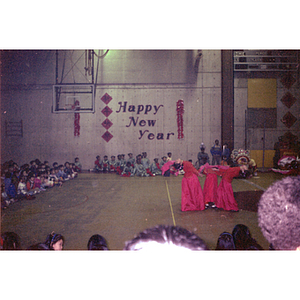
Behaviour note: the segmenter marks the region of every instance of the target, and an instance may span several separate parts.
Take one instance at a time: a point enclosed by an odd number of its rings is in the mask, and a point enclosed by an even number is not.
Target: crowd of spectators
[[[14,202],[21,200],[31,200],[35,199],[35,195],[50,188],[63,186],[62,185],[65,181],[76,178],[78,173],[82,171],[81,165],[78,158],[75,158],[75,162],[71,163],[67,161],[63,164],[59,164],[55,162],[50,166],[48,161],[41,162],[38,158],[20,166],[12,160],[5,162],[1,167],[1,208],[5,209]]]
[[[182,247],[191,250],[264,250],[251,235],[249,228],[243,224],[237,224],[234,228],[231,234],[227,232],[223,232],[218,238],[215,249],[209,249],[206,242],[196,234],[180,226],[159,225],[146,229],[139,233],[130,240],[125,242],[124,249],[122,250],[149,250],[162,249],[162,246]],[[65,239],[63,235],[53,232],[47,235],[46,240],[29,246],[26,250],[64,250]],[[1,236],[1,248],[4,250],[22,250],[21,245],[21,239],[18,234],[11,232],[4,232]],[[87,250],[110,250],[106,239],[101,234],[94,234],[89,239],[87,243]]]

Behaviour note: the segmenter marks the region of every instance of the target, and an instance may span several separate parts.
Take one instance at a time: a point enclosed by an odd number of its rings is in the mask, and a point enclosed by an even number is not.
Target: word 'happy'
[[[127,101],[123,102],[118,102],[119,106],[119,110],[115,112],[117,113],[121,113],[120,112],[126,113],[127,111],[131,113],[141,114],[143,113],[146,115],[152,111],[154,115],[156,115],[161,107],[165,107],[162,105],[158,105],[160,106],[154,105],[148,105],[150,104],[144,105],[140,104],[136,106],[134,105],[129,105],[127,109]],[[139,120],[139,117],[134,118],[133,116],[129,117],[129,124],[125,126],[129,128],[132,124],[135,128],[138,124],[138,126],[143,127],[147,125],[150,127],[154,127],[156,123],[156,120]],[[143,139],[141,138],[145,136],[150,140],[152,140],[156,138],[158,140],[164,140],[164,135],[163,133],[159,133],[155,134],[150,132],[147,129],[143,131],[139,129],[139,135],[140,133],[139,139]],[[169,140],[171,136],[175,134],[171,132],[170,132],[166,134],[166,139]]]

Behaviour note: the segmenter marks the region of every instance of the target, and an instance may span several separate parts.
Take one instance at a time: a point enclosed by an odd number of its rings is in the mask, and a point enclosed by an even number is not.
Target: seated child
[[[78,176],[78,172],[77,172],[75,167],[75,163],[70,163],[70,167],[72,172],[72,174],[74,178]]]
[[[162,159],[160,163],[160,168],[162,168],[162,166],[167,162],[167,158],[168,157],[164,156],[160,159]]]
[[[102,161],[99,155],[97,156],[96,157],[96,161],[94,163],[94,171],[97,173],[99,173],[103,171]]]
[[[102,162],[103,169],[103,173],[107,173],[109,170],[109,162],[108,157],[106,154],[103,159],[103,164]]]
[[[149,175],[146,170],[144,166],[141,161],[141,155],[138,155],[136,159],[135,167],[134,170],[134,174],[137,176],[146,177],[150,176]]]
[[[162,172],[158,162],[158,158],[155,158],[153,163],[150,165],[150,169],[151,173],[155,176],[158,175],[162,175]]]
[[[127,162],[130,162],[132,166],[133,167],[134,167],[135,161],[134,157],[133,159],[133,154],[132,153],[128,153],[129,158],[128,158]]]
[[[63,165],[59,165],[58,168],[58,172],[56,173],[57,177],[64,181],[69,180],[68,176],[64,171],[64,167]]]
[[[75,172],[81,173],[82,171],[82,164],[80,162],[78,157],[76,157],[75,160],[75,169],[74,167]]]
[[[41,188],[45,189],[50,188],[54,186],[54,182],[50,180],[48,175],[45,173],[46,174],[41,174],[40,178],[41,182]]]
[[[38,173],[35,177],[34,179],[35,187],[39,189],[41,191],[45,191],[45,187],[44,189],[41,185],[42,184],[41,180],[41,176],[39,172]]]
[[[109,171],[112,172],[116,172],[117,166],[117,161],[115,160],[115,156],[113,156],[115,155],[111,156],[111,160],[109,162]]]
[[[28,179],[26,183],[27,192],[31,195],[35,194],[40,192],[40,189],[35,186],[35,177],[34,173],[30,173],[28,176]]]
[[[125,164],[127,165],[123,168],[123,170],[121,174],[121,176],[126,177],[134,176],[134,169],[129,161]]]
[[[64,167],[64,172],[67,176],[68,179],[72,179],[76,176],[75,175],[73,172],[69,162],[65,162]]]
[[[54,186],[62,186],[62,180],[59,179],[56,174],[56,170],[53,168],[51,168],[50,171],[49,180],[52,181]]]

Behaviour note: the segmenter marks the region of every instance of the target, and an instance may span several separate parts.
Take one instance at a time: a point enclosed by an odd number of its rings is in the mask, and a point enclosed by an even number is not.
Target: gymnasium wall
[[[85,169],[92,168],[96,156],[126,154],[131,152],[135,155],[147,151],[149,159],[160,158],[168,152],[173,152],[173,158],[191,159],[196,161],[200,143],[204,141],[208,152],[215,139],[221,139],[221,50],[203,50],[199,64],[195,69],[195,63],[198,51],[189,50],[110,50],[108,55],[95,64],[97,71],[97,84],[94,113],[80,113],[80,136],[74,136],[74,113],[52,113],[53,85],[56,81],[56,54],[54,50],[32,51],[2,51],[2,99],[1,106],[2,116],[2,162],[13,158],[19,165],[36,158],[48,160],[51,164],[55,161],[62,163],[73,160],[78,155]],[[80,82],[85,78],[84,61],[81,50],[65,51],[59,57],[59,81],[62,74],[68,83]],[[178,139],[178,130],[176,104],[178,100],[183,100],[184,107],[183,122],[183,138]],[[5,132],[5,121],[9,123],[22,121],[22,133],[13,136]],[[107,106],[112,111],[107,117],[102,111]],[[107,104],[101,99],[106,93],[110,100]],[[106,140],[102,137],[107,131],[112,138]],[[76,66],[71,69],[71,64],[76,62]],[[64,55],[70,59],[62,61]]]
[[[235,148],[245,148],[245,143],[251,152],[251,156],[255,159],[259,167],[273,167],[274,145],[278,140],[279,137],[289,132],[294,135],[300,140],[300,97],[296,74],[292,74],[295,80],[294,84],[289,87],[284,86],[280,77],[276,78],[260,79],[234,78],[234,124]],[[287,106],[283,100],[286,95],[290,95],[295,99]],[[295,122],[288,124],[283,120],[291,114],[295,118]],[[248,121],[246,121],[246,111],[250,112]],[[253,113],[253,109],[257,109],[257,114]],[[265,118],[265,128],[263,126]],[[287,73],[283,73],[282,77]]]

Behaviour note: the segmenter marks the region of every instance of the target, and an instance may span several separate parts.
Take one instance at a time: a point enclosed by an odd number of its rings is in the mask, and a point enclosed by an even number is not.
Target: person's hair
[[[21,250],[21,244],[19,235],[13,232],[5,232],[1,235],[3,246],[2,244],[2,249],[5,250]]]
[[[245,250],[249,242],[252,238],[249,228],[246,225],[242,224],[237,224],[233,229],[232,234],[236,249],[239,250]]]
[[[245,248],[245,250],[263,250],[263,249],[257,242],[254,238],[251,238],[248,242],[248,243]]]
[[[231,234],[227,232],[224,232],[220,234],[217,242],[216,249],[214,250],[236,250],[235,245],[232,234]]]
[[[200,237],[186,229],[178,226],[159,225],[147,229],[141,232],[135,237],[132,240],[125,242],[124,250],[142,250],[147,249],[149,245],[162,246],[174,246],[184,248],[191,250],[209,250],[205,243]],[[158,250],[162,249],[161,247],[157,247]]]
[[[87,247],[88,250],[109,250],[107,244],[107,243],[104,237],[98,234],[96,234],[91,236],[88,242]]]
[[[33,245],[32,245],[27,248],[27,250],[50,250],[49,246],[44,243],[38,243]]]
[[[45,243],[52,251],[53,249],[53,245],[57,243],[59,240],[63,240],[63,244],[64,242],[64,238],[61,234],[57,234],[53,232],[47,236]]]
[[[261,196],[258,206],[258,223],[265,238],[273,245],[274,249],[281,250],[296,250],[300,245],[300,176],[294,177],[287,177],[272,184]]]
[[[175,169],[176,170],[183,170],[183,165],[179,163],[173,163],[173,165],[172,165]]]

